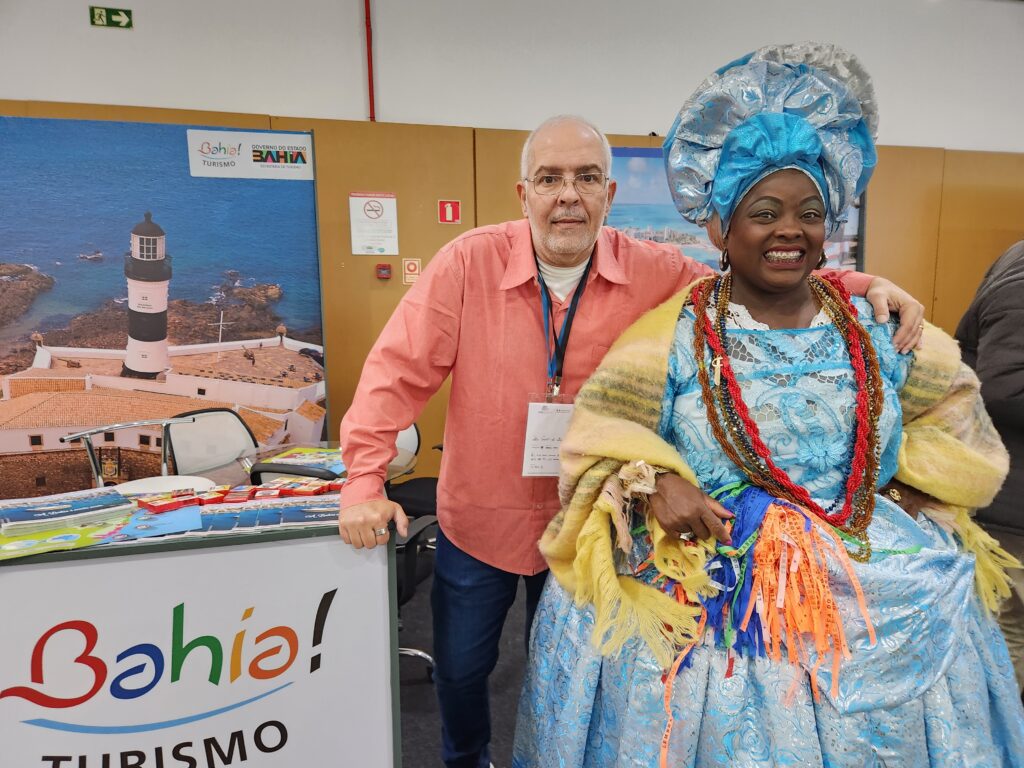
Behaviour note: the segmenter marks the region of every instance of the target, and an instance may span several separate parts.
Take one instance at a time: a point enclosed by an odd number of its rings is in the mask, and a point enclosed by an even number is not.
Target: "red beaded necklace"
[[[694,333],[694,353],[707,414],[713,433],[731,460],[742,469],[750,481],[779,497],[800,505],[857,541],[861,549],[854,558],[867,560],[871,550],[866,531],[872,516],[879,469],[879,447],[878,420],[882,410],[884,395],[877,356],[867,331],[859,322],[848,292],[837,279],[809,276],[808,281],[815,296],[844,338],[856,382],[855,435],[852,467],[846,482],[844,502],[841,511],[829,513],[813,500],[807,490],[797,484],[775,464],[743,399],[741,389],[731,366],[726,346],[725,322],[731,293],[731,273],[695,284],[691,296],[696,318]],[[715,383],[713,387],[704,357],[707,349],[711,352]],[[713,323],[708,311],[714,297],[715,317]]]

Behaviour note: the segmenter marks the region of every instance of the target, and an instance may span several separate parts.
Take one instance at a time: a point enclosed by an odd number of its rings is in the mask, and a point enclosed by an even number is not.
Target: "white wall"
[[[561,0],[373,0],[377,118],[383,121],[529,129],[551,113],[584,113],[609,132],[664,134],[681,102],[708,71],[761,44],[809,39],[835,41],[858,53],[875,78],[881,109],[880,143],[1024,152],[1024,54],[1024,2],[1015,0],[718,0]],[[363,0],[131,0],[137,29],[129,32],[88,27],[87,5],[74,0],[0,0],[0,98],[172,107],[361,120],[367,117]]]
[[[0,430],[0,453],[26,453],[34,451],[77,450],[84,448],[82,444],[61,443],[60,438],[71,433],[92,428],[97,425],[72,425],[63,427],[40,427]],[[92,436],[95,449],[114,447],[160,453],[160,448],[156,444],[156,440],[161,437],[159,429],[143,429],[126,429],[114,431],[114,442],[105,442],[103,432]],[[44,440],[41,448],[33,448],[30,443],[30,436],[41,435]],[[143,448],[139,443],[139,435],[146,435],[150,437],[150,448]]]

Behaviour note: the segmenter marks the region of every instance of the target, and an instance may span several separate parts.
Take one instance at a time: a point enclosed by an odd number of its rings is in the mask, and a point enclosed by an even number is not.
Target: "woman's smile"
[[[802,269],[806,253],[805,249],[793,248],[774,248],[765,252],[762,257],[769,267],[777,269]]]

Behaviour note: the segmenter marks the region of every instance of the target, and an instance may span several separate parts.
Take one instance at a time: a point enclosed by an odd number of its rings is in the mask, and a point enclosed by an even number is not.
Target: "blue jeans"
[[[487,768],[490,762],[489,744],[491,735],[488,678],[497,663],[501,633],[509,609],[515,600],[520,575],[507,572],[481,562],[460,550],[439,532],[437,539],[431,600],[432,604],[435,667],[434,678],[442,719],[442,758],[447,768]],[[528,645],[530,630],[547,574],[545,570],[537,575],[522,577],[526,584],[526,640]]]

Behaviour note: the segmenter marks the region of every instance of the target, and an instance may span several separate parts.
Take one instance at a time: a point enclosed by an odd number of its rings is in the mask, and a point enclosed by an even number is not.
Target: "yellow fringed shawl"
[[[703,567],[713,547],[709,541],[701,547],[683,546],[650,518],[656,565],[662,573],[682,584],[688,605],[630,577],[617,574],[614,561],[616,516],[622,514],[612,499],[623,496],[618,473],[628,463],[642,461],[696,483],[695,475],[675,448],[657,435],[668,372],[668,360],[678,316],[689,295],[690,287],[640,318],[620,337],[578,395],[574,417],[562,447],[561,509],[541,538],[540,547],[555,577],[580,605],[593,604],[595,616],[593,642],[605,655],[617,652],[631,637],[641,637],[660,664],[667,669],[680,648],[698,639],[699,598],[712,588]],[[966,510],[987,504],[999,489],[1008,467],[1008,458],[981,404],[977,379],[960,361],[956,343],[939,329],[926,324],[924,350],[918,353],[903,391],[904,431],[897,478],[942,501],[943,508],[936,511],[958,534],[965,548],[977,555],[978,590],[990,608],[1008,591],[1005,570],[1016,562],[970,519]]]
[[[926,324],[923,347],[917,351],[908,379],[900,394],[904,425],[896,479],[928,494],[939,502],[923,509],[925,514],[958,536],[963,549],[976,557],[975,579],[979,596],[988,609],[994,611],[1010,593],[1010,579],[1005,569],[1022,566],[973,520],[970,513],[989,504],[1000,488],[1009,468],[1009,457],[983,405],[978,379],[972,370],[962,362],[956,341],[936,327]]]

